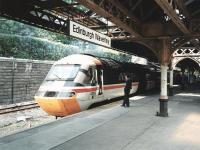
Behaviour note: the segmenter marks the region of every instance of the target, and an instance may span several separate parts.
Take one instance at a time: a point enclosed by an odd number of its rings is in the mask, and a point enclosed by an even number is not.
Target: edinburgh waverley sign
[[[88,28],[81,25],[72,21],[69,21],[70,26],[68,27],[70,27],[69,31],[69,35],[88,41],[94,43],[104,46],[109,47],[111,47],[111,38],[105,35]]]

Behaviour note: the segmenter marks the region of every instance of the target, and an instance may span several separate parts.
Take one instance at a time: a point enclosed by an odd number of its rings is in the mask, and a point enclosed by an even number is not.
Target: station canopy
[[[172,51],[183,46],[186,47],[194,47],[199,49],[200,45],[200,0],[0,0],[0,15],[11,19],[59,33],[69,35],[69,26],[68,21],[71,20],[86,27],[99,32],[111,38],[112,42],[110,46],[139,56],[143,56],[150,59],[155,60],[159,53],[161,46],[161,40],[163,39],[170,38],[171,42],[171,49]],[[151,50],[154,53],[150,53]]]

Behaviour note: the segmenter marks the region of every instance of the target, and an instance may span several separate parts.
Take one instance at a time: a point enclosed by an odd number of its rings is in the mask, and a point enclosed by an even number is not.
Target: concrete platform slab
[[[169,105],[169,117],[159,117],[155,116],[156,112],[159,108],[159,100],[158,102],[159,95],[147,96],[139,96],[133,97],[129,108],[120,107],[120,105],[107,107],[103,110],[96,113],[84,115],[81,117],[76,117],[72,119],[68,119],[66,118],[61,121],[32,129],[28,131],[5,137],[0,139],[0,149],[5,150],[12,149],[29,150],[34,150],[39,149],[44,150],[48,149],[55,150],[61,150],[65,149],[74,150],[138,150],[155,150],[159,149],[168,150],[200,150],[200,95],[196,90],[195,95],[180,93],[170,98]]]

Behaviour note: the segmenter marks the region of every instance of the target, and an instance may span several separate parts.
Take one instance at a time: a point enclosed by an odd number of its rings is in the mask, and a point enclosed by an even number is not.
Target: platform
[[[169,117],[157,117],[156,112],[159,108],[159,95],[157,94],[146,96],[136,96],[131,98],[131,104],[129,108],[120,107],[120,102],[116,102],[113,104],[108,104],[106,107],[95,112],[95,109],[83,112],[57,121],[49,124],[38,127],[16,134],[1,138],[0,141],[0,150],[45,150],[49,149],[54,150],[126,150],[183,150],[200,150],[200,94],[200,90],[193,90],[186,93],[177,93],[174,97],[170,97],[169,106]]]

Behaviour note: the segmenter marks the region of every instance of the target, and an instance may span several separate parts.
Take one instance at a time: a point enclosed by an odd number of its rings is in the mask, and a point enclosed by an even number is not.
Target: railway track
[[[30,109],[39,107],[37,103],[29,103],[31,104],[17,105],[4,108],[0,108],[0,114],[4,114],[20,111]]]

